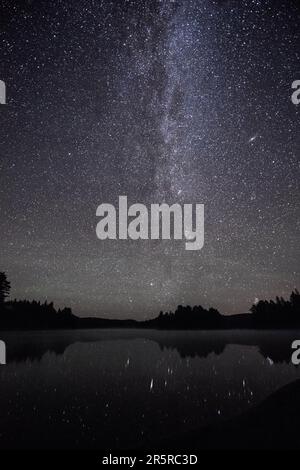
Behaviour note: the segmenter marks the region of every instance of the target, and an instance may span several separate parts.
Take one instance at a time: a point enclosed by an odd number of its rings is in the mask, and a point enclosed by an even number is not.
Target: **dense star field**
[[[289,294],[299,283],[299,109],[291,102],[292,82],[300,78],[300,7],[297,1],[256,0],[108,1],[87,0],[14,2],[3,0],[0,7],[1,22],[0,37],[0,79],[6,82],[8,104],[0,106],[0,208],[1,212],[0,267],[12,282],[12,297],[54,301],[57,306],[69,305],[76,314],[143,319],[182,304],[214,306],[224,313],[246,312],[256,299]],[[96,207],[102,203],[117,204],[119,195],[127,195],[129,203],[205,203],[205,243],[202,251],[186,252],[181,241],[99,241],[96,236]]]

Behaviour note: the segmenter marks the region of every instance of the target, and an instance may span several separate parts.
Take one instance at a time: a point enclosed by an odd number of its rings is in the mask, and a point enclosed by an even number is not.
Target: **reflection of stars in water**
[[[248,141],[248,143],[252,143],[257,139],[258,135],[257,133],[256,135],[255,135],[251,137],[250,138]]]
[[[72,411],[84,419],[80,420],[84,432],[87,418],[98,407],[98,415],[104,416],[106,425],[116,416],[121,417],[124,406],[124,396],[130,401],[134,396],[135,404],[136,433],[149,436],[149,423],[161,423],[169,432],[170,416],[178,421],[178,425],[188,430],[211,422],[216,419],[227,419],[239,413],[243,413],[259,402],[278,387],[299,376],[299,372],[286,365],[277,364],[272,369],[257,348],[252,346],[227,346],[221,354],[212,353],[204,357],[188,352],[190,344],[186,333],[176,333],[176,346],[163,348],[154,339],[169,342],[171,333],[162,332],[144,333],[143,339],[136,339],[136,332],[125,332],[122,340],[116,342],[103,342],[100,347],[90,347],[79,345],[81,354],[89,352],[92,359],[88,366],[94,365],[88,374],[92,377],[89,387],[96,388],[95,400],[88,399],[88,408],[78,409],[77,397],[70,404],[61,418],[63,422],[72,419]],[[174,398],[169,408],[166,398],[166,388]],[[68,359],[73,350],[75,360],[78,353],[75,348],[71,348],[67,353]],[[58,360],[58,369],[66,367],[66,362]],[[197,345],[206,337],[200,332]],[[212,348],[216,339],[214,335],[211,340]],[[113,357],[112,362],[107,363],[107,357]],[[99,387],[99,383],[105,383],[105,388]],[[58,393],[61,394],[61,386],[59,385]],[[127,335],[133,339],[127,341]],[[130,362],[130,369],[125,368]],[[59,378],[64,369],[58,373]],[[174,405],[176,399],[178,407]],[[39,405],[36,412],[40,412]],[[147,339],[148,333],[151,339]]]
[[[130,358],[128,358],[125,364],[125,368],[128,368],[130,363]]]

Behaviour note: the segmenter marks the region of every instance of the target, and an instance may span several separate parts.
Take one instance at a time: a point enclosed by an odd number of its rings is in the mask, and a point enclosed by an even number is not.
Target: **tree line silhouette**
[[[153,327],[182,329],[189,328],[209,329],[252,328],[264,329],[267,328],[287,328],[300,327],[300,295],[297,289],[292,292],[288,301],[281,297],[276,297],[276,301],[261,300],[250,308],[250,313],[246,313],[235,315],[223,315],[217,310],[213,308],[206,309],[201,306],[178,306],[175,312],[160,312],[159,316],[153,320],[146,322]]]
[[[76,326],[77,318],[72,312],[70,308],[58,309],[57,311],[54,307],[53,302],[48,303],[46,300],[44,303],[38,301],[18,300],[8,301],[6,300],[9,295],[11,286],[4,272],[0,272],[0,329],[37,329],[60,328],[66,327],[68,328]]]
[[[274,326],[278,325],[279,326],[300,325],[300,296],[299,292],[296,288],[291,294],[289,300],[286,300],[282,297],[276,297],[276,301],[270,300],[271,301],[262,300],[252,306],[250,310],[256,323],[262,326],[271,324]]]
[[[300,295],[298,290],[293,291],[289,300],[277,297],[275,301],[261,300],[250,308],[251,313],[225,316],[213,308],[206,309],[201,306],[178,306],[175,312],[161,312],[156,318],[144,321],[126,320],[112,320],[101,318],[82,318],[75,316],[70,308],[55,309],[53,303],[23,300],[8,301],[10,290],[10,284],[5,273],[0,271],[0,329],[45,329],[68,328],[108,328],[113,327],[175,329],[260,329],[296,328],[300,327]]]
[[[219,311],[213,308],[206,309],[201,306],[185,306],[179,305],[174,313],[172,312],[168,312],[164,313],[161,311],[158,317],[152,320],[144,322],[153,327],[167,328],[172,327],[178,329],[192,328],[215,329],[222,327],[224,316],[219,313]]]
[[[0,320],[0,325],[4,327],[15,326],[19,329],[30,329],[32,328],[39,329],[71,327],[75,327],[77,322],[77,317],[72,314],[72,310],[69,308],[65,308],[56,310],[54,307],[53,302],[49,303],[46,301],[42,303],[36,301],[20,300],[16,300],[5,303],[5,313],[3,321]]]

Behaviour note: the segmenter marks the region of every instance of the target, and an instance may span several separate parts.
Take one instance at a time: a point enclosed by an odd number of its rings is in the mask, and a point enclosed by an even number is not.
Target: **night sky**
[[[255,299],[289,295],[292,289],[299,286],[299,189],[300,108],[291,102],[291,83],[300,78],[300,5],[296,0],[216,1],[209,0],[155,1],[37,0],[18,2],[2,0],[0,4],[0,79],[6,82],[8,104],[0,106],[0,209],[1,213],[0,270],[6,272],[12,284],[12,297],[54,301],[56,306],[71,306],[75,314],[144,319],[183,304],[213,306],[225,314],[247,311]],[[117,204],[119,195],[127,195],[130,203],[205,203],[205,245],[201,251],[185,251],[183,241],[99,241],[96,236],[96,207],[103,202]]]

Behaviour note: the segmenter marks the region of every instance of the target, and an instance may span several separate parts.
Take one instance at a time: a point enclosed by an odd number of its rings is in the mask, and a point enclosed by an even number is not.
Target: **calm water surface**
[[[300,336],[294,332],[248,332],[244,331],[210,332],[178,332],[131,330],[87,330],[81,331],[2,333],[0,338],[7,342],[7,365],[0,367],[0,447],[109,448],[137,448],[162,438],[166,438],[235,416],[254,406],[278,389],[300,377],[300,369],[291,364],[291,342]]]

